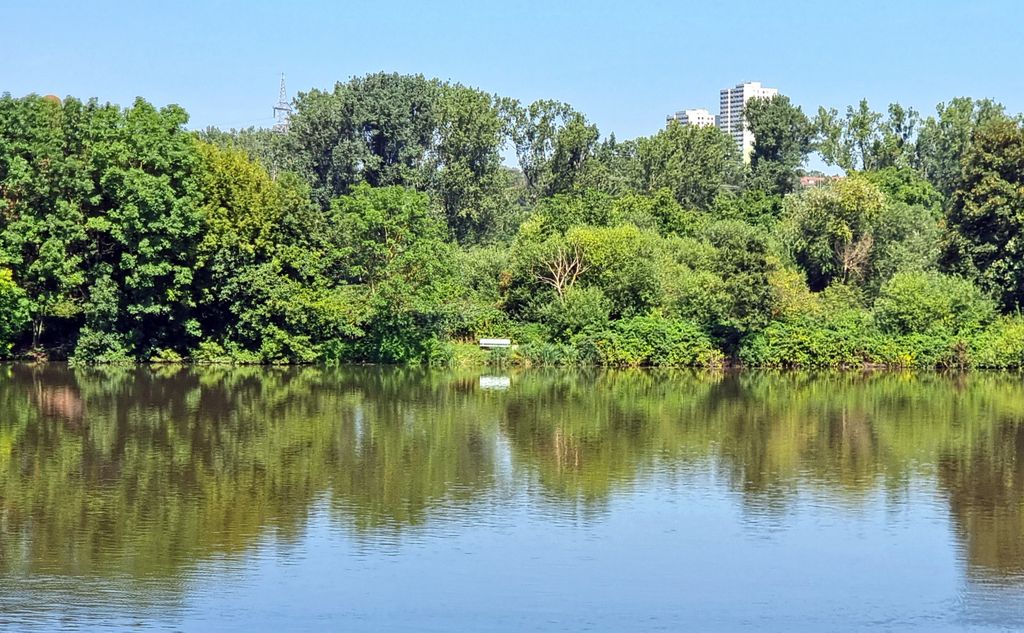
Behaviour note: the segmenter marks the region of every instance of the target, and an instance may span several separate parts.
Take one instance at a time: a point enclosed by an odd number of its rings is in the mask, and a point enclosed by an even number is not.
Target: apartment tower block
[[[777,89],[764,87],[760,82],[750,82],[739,84],[732,88],[727,88],[720,91],[720,112],[717,122],[719,128],[732,136],[741,151],[744,162],[749,162],[754,140],[754,136],[745,123],[744,114],[744,106],[751,98],[770,98],[779,94]]]

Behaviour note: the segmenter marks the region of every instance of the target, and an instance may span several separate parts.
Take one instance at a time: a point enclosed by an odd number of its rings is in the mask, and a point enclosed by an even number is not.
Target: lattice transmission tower
[[[290,118],[293,112],[292,107],[287,97],[284,72],[281,76],[278,102],[273,108],[275,122],[272,128],[273,131],[279,133],[286,133],[289,128]]]

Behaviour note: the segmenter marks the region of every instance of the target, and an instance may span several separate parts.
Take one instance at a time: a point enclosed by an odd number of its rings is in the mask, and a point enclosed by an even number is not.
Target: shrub
[[[221,345],[213,341],[207,340],[200,342],[197,348],[191,352],[191,358],[194,363],[199,364],[229,364],[233,362]]]
[[[191,352],[190,356],[193,363],[202,365],[211,364],[238,365],[257,365],[265,362],[259,353],[246,350],[236,345],[228,344],[227,348],[212,340],[204,340]]]
[[[773,367],[836,367],[855,366],[879,362],[880,336],[868,311],[854,309],[833,313],[823,313],[819,316],[803,315],[786,320],[774,321],[763,330],[747,338],[738,352],[740,360],[747,365]]]
[[[509,363],[513,355],[513,350],[509,348],[492,348],[494,349],[487,350],[484,357],[488,365],[504,366]]]
[[[494,332],[493,335],[507,338],[511,338],[514,343],[522,345],[526,345],[548,341],[550,337],[548,331],[547,327],[540,323],[522,322],[517,323],[513,323],[507,332]]]
[[[970,346],[967,340],[953,335],[941,330],[935,330],[928,332],[918,332],[901,336],[883,338],[885,344],[884,353],[879,354],[879,362],[895,367],[930,369],[939,368],[965,368],[971,366]]]
[[[874,305],[874,310],[877,322],[884,331],[899,335],[922,333],[946,332],[952,334],[969,334],[977,331],[992,319],[995,313],[995,303],[968,280],[935,272],[903,272],[895,275],[883,285]]]
[[[774,322],[762,331],[746,339],[740,349],[739,358],[745,364],[752,366],[777,367],[823,367],[838,368],[874,365],[909,368],[941,368],[964,367],[973,364],[970,339],[941,330],[895,335],[881,331],[870,312],[863,309],[825,309],[815,315],[806,315]]]
[[[974,337],[972,348],[974,366],[982,368],[999,369],[1019,369],[1024,368],[1024,319],[1020,316],[1001,318],[992,323],[988,328]]]
[[[462,367],[481,366],[490,363],[490,350],[481,349],[475,342],[458,342],[442,341],[450,353],[450,357],[445,358],[447,352],[440,348],[436,350],[433,359],[428,359],[429,364],[434,365]]]
[[[183,356],[175,350],[168,348],[164,348],[156,351],[152,354],[148,362],[152,363],[179,364],[184,362],[185,360]]]
[[[713,366],[722,364],[723,354],[714,345],[708,334],[692,322],[681,319],[670,319],[656,314],[617,321],[609,329],[594,336],[589,343],[577,342],[580,347],[591,346],[599,364],[609,366]]]
[[[580,288],[575,286],[566,291],[564,301],[556,301],[548,304],[542,312],[545,319],[557,337],[568,339],[581,332],[603,329],[608,323],[611,306],[604,294],[599,288],[593,287]]]
[[[805,275],[800,271],[793,268],[784,268],[780,267],[768,274],[768,281],[774,292],[777,299],[773,315],[778,318],[792,318],[816,313],[820,307],[820,300],[819,295],[811,293],[807,285]]]
[[[7,269],[0,269],[0,356],[8,356],[16,340],[24,331],[29,322],[29,301],[24,290],[14,282],[12,272]]]
[[[80,332],[74,352],[69,360],[75,364],[97,364],[130,363],[135,362],[130,343],[121,335],[113,332],[103,332],[85,327]]]
[[[424,361],[428,366],[435,367],[449,367],[455,364],[456,356],[456,352],[454,344],[448,341],[443,341],[436,338],[432,338],[427,340],[424,345]]]
[[[547,342],[531,343],[520,346],[511,351],[510,358],[512,363],[528,366],[564,366],[577,364],[577,356],[575,350],[571,345]],[[502,364],[501,360],[504,356],[495,354],[496,364]]]

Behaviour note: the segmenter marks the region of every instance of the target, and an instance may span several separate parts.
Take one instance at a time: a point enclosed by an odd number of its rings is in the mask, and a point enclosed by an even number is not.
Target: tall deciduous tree
[[[570,191],[577,183],[587,161],[591,156],[599,137],[598,128],[589,123],[584,116],[567,104],[549,100],[541,100],[524,107],[512,103],[508,111],[516,153],[525,179],[528,200],[534,201],[542,197]]]
[[[483,240],[507,229],[514,216],[513,177],[502,165],[500,152],[510,135],[509,113],[515,110],[511,102],[469,87],[427,79],[421,76],[378,73],[337,84],[332,93],[315,90],[298,95],[287,139],[295,158],[284,166],[294,166],[309,179],[316,200],[325,210],[333,197],[346,194],[361,182],[377,187],[400,185],[429,193],[434,204],[443,208],[451,234],[463,243]],[[560,160],[573,166],[573,152],[563,150],[563,140],[551,160],[556,168]]]
[[[819,137],[819,150],[827,163],[838,166],[847,171],[860,170],[875,170],[890,167],[910,167],[915,161],[914,147],[919,120],[919,114],[912,108],[906,108],[897,103],[889,104],[887,116],[871,110],[866,100],[861,100],[856,109],[849,105],[844,118],[840,117],[837,110],[820,108],[815,121]]]
[[[868,269],[875,238],[874,227],[885,205],[885,195],[876,187],[861,177],[851,177],[823,188],[808,190],[787,199],[781,226],[782,240],[789,247],[796,262],[806,271],[810,288],[820,291],[834,282],[846,283],[863,281]]]
[[[112,122],[119,116],[113,107],[102,108],[93,102],[84,105],[70,98],[63,103],[31,95],[19,100],[5,94],[0,100],[0,257],[14,272],[15,282],[26,290],[31,300],[33,345],[40,344],[49,327],[66,319],[74,323],[65,329],[77,331],[80,321],[87,277],[85,212],[82,207],[96,194],[96,179],[82,153],[87,128],[98,127],[91,122],[102,117]]]
[[[128,110],[70,99],[63,102],[35,97],[15,100],[5,97],[0,104],[0,161],[0,192],[5,210],[0,227],[0,249],[4,260],[18,272],[17,282],[33,297],[32,313],[37,341],[48,324],[60,324],[59,330],[83,357],[120,358],[166,346],[179,347],[195,335],[191,295],[193,260],[199,236],[197,162],[193,137],[183,129],[188,115],[177,105],[158,109],[140,99]]]
[[[437,105],[441,88],[440,82],[415,75],[377,73],[336,84],[332,92],[316,90],[298,94],[289,130],[289,139],[301,167],[309,178],[318,203],[326,209],[332,197],[346,193],[356,184],[365,182],[373,186],[399,185],[423,189],[431,179],[430,152],[434,146],[439,116]]]
[[[794,189],[797,179],[797,172],[811,150],[815,127],[799,107],[793,105],[787,97],[778,95],[768,99],[752,99],[745,108],[745,117],[755,139],[751,159],[751,172],[752,186],[771,195],[784,195]]]
[[[421,356],[428,341],[443,335],[449,319],[448,306],[453,305],[455,297],[453,249],[445,240],[446,232],[443,220],[431,207],[426,194],[399,187],[372,188],[365,184],[357,187],[348,195],[336,199],[332,205],[331,257],[347,282],[365,289],[369,312],[364,328],[367,335],[356,342],[352,359],[397,362],[413,360]]]
[[[511,209],[514,202],[511,198],[512,180],[509,173],[502,167],[500,151],[505,144],[508,132],[502,100],[479,90],[459,85],[447,85],[442,88],[438,105],[438,133],[435,157],[437,168],[436,183],[430,188],[439,199],[451,231],[459,242],[476,242],[509,229]]]
[[[725,188],[738,186],[742,170],[740,155],[735,143],[729,135],[715,127],[683,126],[673,120],[667,128],[650,137],[639,139],[637,143],[638,187],[642,192],[653,193],[662,188],[670,189],[684,208],[705,210],[710,208],[716,196]]]
[[[277,177],[284,172],[289,171],[298,173],[300,169],[295,152],[288,142],[288,137],[271,129],[251,127],[226,131],[213,127],[209,127],[197,134],[200,139],[223,148],[238,149],[244,151],[251,159],[260,163],[272,177]]]
[[[578,181],[582,188],[596,190],[615,196],[620,196],[634,191],[637,180],[636,142],[631,140],[627,141],[618,141],[613,133],[610,136],[599,143],[594,150],[592,158],[585,163],[583,171]]]
[[[323,212],[309,201],[308,189],[294,174],[285,173],[274,179],[241,151],[200,143],[203,237],[198,252],[195,275],[198,318],[205,340],[216,343],[229,353],[247,355],[264,362],[309,362],[320,356],[322,344],[358,333],[360,307],[330,273],[325,243],[328,222]]]
[[[926,118],[922,123],[916,144],[917,166],[927,179],[945,196],[950,197],[960,183],[961,161],[971,145],[974,131],[987,122],[1006,118],[1003,106],[988,99],[974,100],[970,98],[962,97],[953,99],[948,103],[940,103],[936,109],[936,115]]]
[[[1000,116],[976,127],[962,161],[962,169],[947,220],[950,231],[950,245],[946,258],[949,268],[977,279],[984,289],[1000,297],[1004,308],[1019,310],[1024,304],[1024,242],[1020,239],[1024,229],[1024,123]]]

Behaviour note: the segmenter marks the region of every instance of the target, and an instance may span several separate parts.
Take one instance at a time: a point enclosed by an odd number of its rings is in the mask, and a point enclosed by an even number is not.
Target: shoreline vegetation
[[[298,95],[286,132],[257,129],[188,131],[188,114],[178,106],[155,107],[141,98],[129,107],[52,96],[0,97],[0,358],[107,363],[284,364],[382,363],[431,365],[781,367],[818,368],[1019,369],[1024,362],[1024,121],[990,100],[955,97],[927,116],[895,103],[878,113],[868,103],[807,115],[783,96],[749,102],[745,116],[757,140],[746,164],[729,136],[716,128],[670,125],[651,136],[622,141],[600,131],[570,105],[546,99],[529,104],[423,76],[376,73]],[[812,151],[845,176],[800,180]],[[515,349],[482,351],[474,341],[486,337],[511,338]],[[505,166],[501,156],[511,150],[519,166]]]

